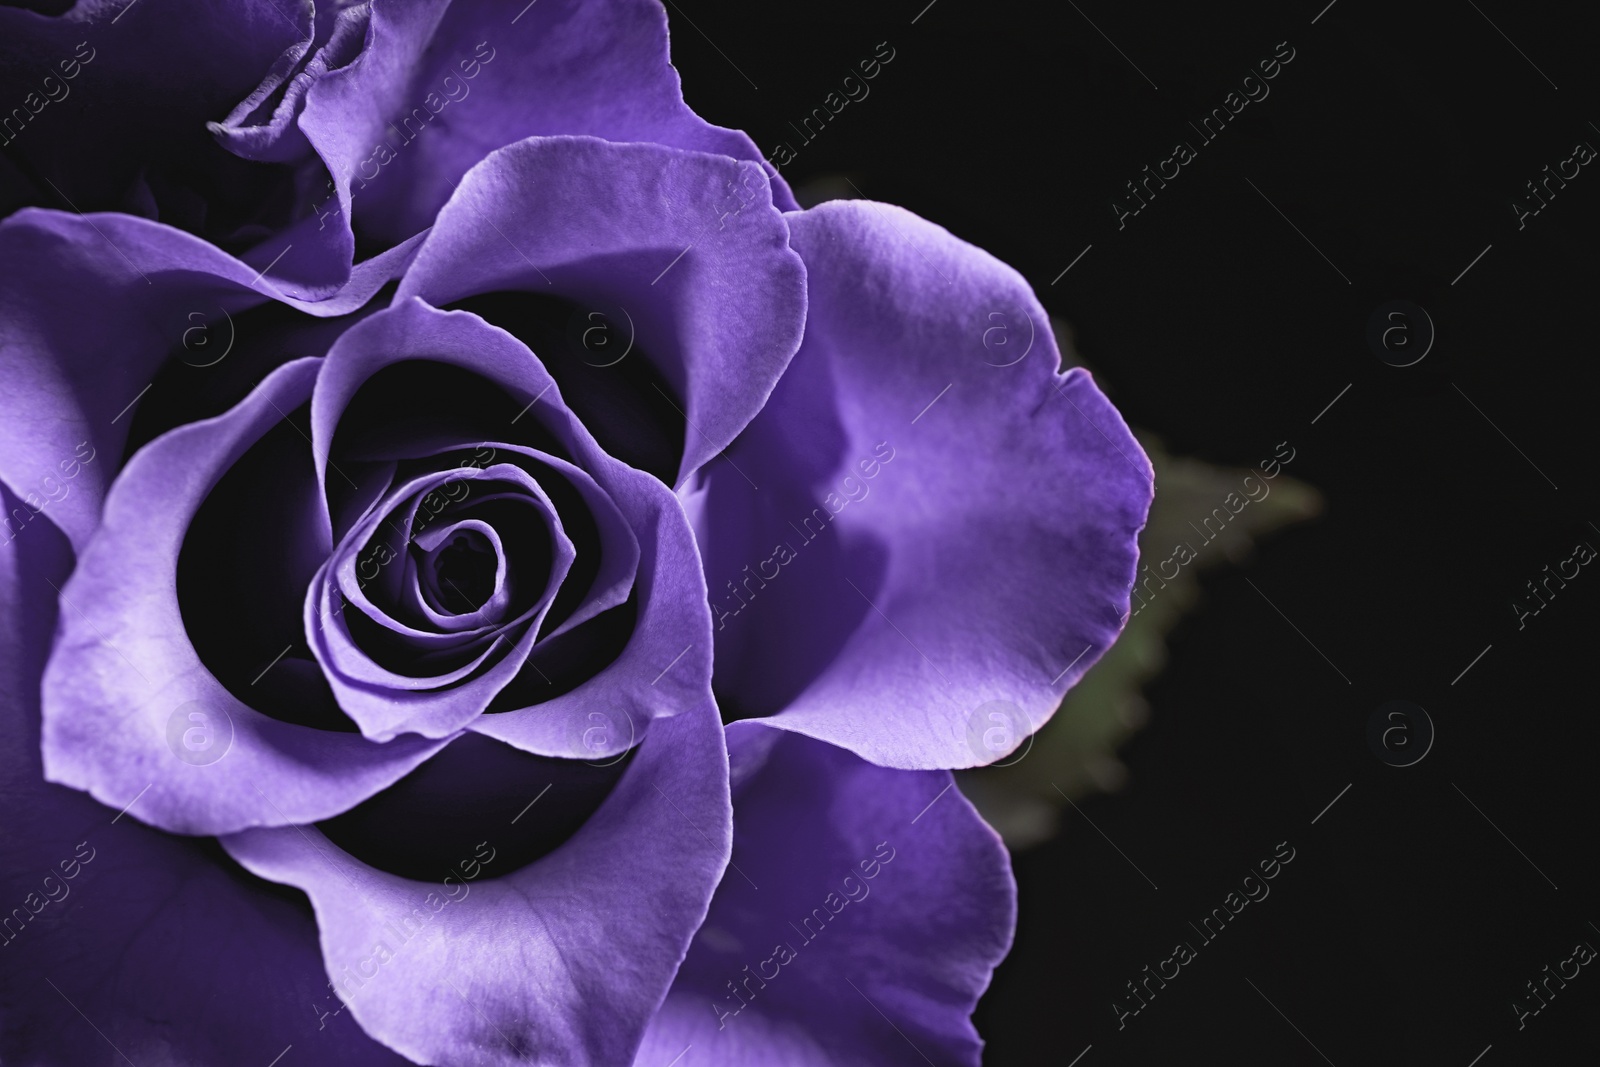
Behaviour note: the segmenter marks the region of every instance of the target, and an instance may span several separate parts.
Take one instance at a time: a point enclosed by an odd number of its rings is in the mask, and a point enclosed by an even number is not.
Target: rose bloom
[[[339,8],[84,3],[59,16],[0,9],[6,80],[29,117],[13,127],[7,191],[21,208],[0,224],[0,811],[0,1061],[21,1064],[755,1064],[978,1063],[971,1011],[1011,941],[1016,895],[1004,849],[949,776],[1019,745],[1120,632],[1151,487],[1149,465],[1111,405],[1081,370],[1062,374],[1045,312],[1017,273],[908,211],[858,200],[800,210],[748,139],[691,115],[669,64],[664,12],[652,3],[401,4]],[[124,118],[148,140],[91,136]],[[995,715],[1017,729],[994,746]]]

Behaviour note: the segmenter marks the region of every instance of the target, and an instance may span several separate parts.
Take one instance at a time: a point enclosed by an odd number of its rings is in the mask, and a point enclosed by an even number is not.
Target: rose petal
[[[622,604],[628,597],[637,578],[640,553],[639,542],[616,503],[587,472],[567,461],[523,446],[501,443],[498,447],[513,463],[520,456],[561,476],[576,490],[595,526],[595,542],[591,550],[599,556],[589,588],[570,613],[555,626],[540,635],[541,641],[561,635],[601,613]]]
[[[655,726],[612,793],[578,833],[553,853],[509,875],[471,883],[466,894],[448,901],[440,887],[376,871],[331,844],[315,827],[253,830],[224,838],[224,847],[255,875],[305,889],[316,911],[326,969],[341,982],[353,1013],[370,1034],[420,1063],[579,1065],[627,1063],[698,927],[727,859],[731,831],[724,748],[714,706],[708,702]]]
[[[342,414],[365,382],[385,368],[410,360],[426,360],[469,370],[500,387],[511,399],[505,433],[525,429],[550,435],[612,500],[631,528],[640,552],[635,586],[637,618],[622,654],[583,684],[552,699],[543,699],[543,682],[526,671],[512,687],[527,702],[471,720],[469,728],[538,755],[592,759],[623,752],[643,736],[648,723],[704,701],[709,691],[710,630],[698,553],[681,507],[670,490],[656,479],[607,456],[565,405],[558,387],[532,353],[512,336],[465,312],[442,312],[412,297],[353,326],[329,351],[312,405],[312,436],[326,486],[326,461]]]
[[[370,6],[365,4],[342,10],[325,8],[318,12],[315,48],[308,39],[287,50],[264,81],[222,121],[205,124],[223,148],[239,157],[256,163],[291,164],[299,173],[292,211],[296,221],[266,236],[244,256],[281,284],[301,287],[319,295],[329,295],[370,267],[353,266],[357,241],[347,225],[329,224],[329,202],[336,204],[334,185],[297,122],[304,106],[306,92],[330,70],[351,61],[359,54],[368,27]],[[270,112],[262,122],[252,121],[263,106],[270,106]]]
[[[367,1036],[329,991],[309,907],[240,872],[214,842],[176,837],[147,828],[138,821],[144,798],[124,818],[83,793],[45,782],[40,760],[40,677],[56,621],[58,593],[71,569],[72,555],[63,534],[48,525],[0,555],[0,796],[12,817],[0,839],[0,895],[29,917],[20,923],[12,910],[0,939],[0,1058],[11,1064],[123,1063],[115,1048],[139,1065],[264,1063],[287,1046],[349,1067],[403,1067],[405,1061]],[[20,501],[1,489],[0,500],[8,509]]]
[[[574,597],[567,588],[560,594],[540,640],[559,636],[600,613],[625,602],[633,586],[640,552],[637,539],[615,503],[587,472],[566,460],[531,447],[503,442],[472,444],[466,440],[443,441],[420,435],[403,421],[379,429],[374,439],[363,440],[357,453],[362,463],[384,462],[390,470],[394,460],[413,460],[455,452],[473,452],[473,457],[461,466],[480,466],[498,458],[518,464],[535,476],[546,491],[573,497],[584,513],[571,515],[558,499],[556,509],[577,536],[578,525],[593,525],[593,545],[580,545],[574,572],[590,573],[587,588]],[[561,494],[562,484],[542,479],[541,474],[561,480],[570,492]],[[398,439],[386,442],[380,438],[399,429]],[[335,532],[342,529],[336,519]]]
[[[450,632],[482,628],[486,619],[504,619],[513,600],[506,548],[493,526],[478,519],[464,519],[445,526],[431,527],[415,537],[416,544],[425,554],[420,562],[408,556],[404,603],[411,610],[424,616],[435,629]],[[442,555],[463,539],[477,539],[487,545],[495,567],[489,594],[475,605],[459,611],[447,603],[452,593],[465,597],[465,591],[440,588]]]
[[[314,153],[296,121],[303,107],[306,91],[329,71],[354,60],[363,45],[371,8],[363,3],[351,8],[317,11],[317,31],[291,46],[282,54],[262,82],[220,122],[207,122],[207,127],[224,147],[237,156],[259,162],[287,163],[303,161]]]
[[[1013,726],[1008,752],[1053,714],[1063,694],[1117,637],[1126,614],[1141,527],[1152,495],[1151,467],[1115,410],[1081,369],[1062,375],[1047,316],[1017,272],[901,208],[842,200],[790,216],[794,245],[808,264],[809,308],[806,342],[764,410],[730,452],[733,464],[708,467],[697,523],[717,624],[717,690],[726,710],[839,744],[876,763],[907,768],[966,767],[1005,755],[982,742],[990,713]]]
[[[278,368],[248,399],[222,417],[180,428],[150,443],[129,462],[107,498],[105,514],[61,595],[65,610],[44,681],[43,759],[48,780],[86,790],[114,809],[136,803],[131,816],[178,833],[213,834],[254,826],[307,822],[334,815],[391,784],[443,746],[443,741],[408,738],[377,746],[357,735],[311,729],[263,716],[226,689],[202,664],[188,637],[177,599],[176,571],[180,544],[197,507],[234,461],[279,420],[308,400],[321,360],[307,358]],[[199,756],[179,750],[191,729],[211,732],[198,739]],[[214,743],[228,745],[214,760],[208,750]]]
[[[316,210],[328,225],[349,233],[352,216],[363,236],[382,245],[406,239],[428,227],[463,175],[492,150],[530,136],[580,134],[621,142],[653,142],[760,163],[761,155],[747,135],[706,124],[683,103],[678,76],[668,60],[666,10],[652,0],[547,0],[514,12],[500,3],[460,1],[452,4],[374,3],[364,50],[355,61],[321,76],[309,90],[299,124],[334,178],[337,193]],[[783,180],[766,166],[780,207],[797,207]]]
[[[542,680],[525,672],[502,699],[514,708],[476,718],[467,728],[536,754],[595,759],[622,753],[642,737],[653,719],[671,716],[709,690],[711,636],[708,618],[695,598],[705,596],[699,560],[682,511],[660,483],[638,474],[641,492],[622,506],[631,517],[641,544],[654,546],[640,558],[636,587],[637,617],[631,637],[618,657],[571,691],[547,698]],[[529,664],[538,665],[540,649],[536,647]]]
[[[634,1062],[639,1067],[664,1064],[681,1055],[680,1067],[761,1064],[777,1067],[925,1067],[926,1063],[977,1065],[982,1044],[969,1018],[995,967],[1009,949],[1015,917],[1015,889],[1005,848],[943,772],[898,771],[871,765],[831,745],[746,722],[728,728],[734,778],[735,833],[732,861],[700,931]]]
[[[321,171],[303,135],[291,122],[309,78],[350,56],[350,44],[360,45],[359,19],[303,62],[312,38],[312,4],[257,0],[221,5],[187,2],[154,10],[136,3],[82,4],[56,20],[0,7],[0,86],[8,100],[41,99],[40,112],[14,139],[32,188],[26,202],[78,212],[114,209],[159,218],[236,251],[257,271],[306,300],[329,299],[391,263],[351,267],[356,245],[347,225],[329,225],[310,189],[328,184],[325,178],[253,162],[281,163],[302,154]],[[227,128],[220,145],[207,130],[219,114],[236,123],[281,94],[282,112],[261,128]],[[315,37],[326,40],[334,26],[325,13]],[[283,80],[304,64],[301,79]],[[58,99],[44,102],[41,88]]]
[[[340,316],[360,306],[405,263],[410,249],[398,249],[382,262],[374,261],[337,297],[314,303],[289,295],[255,269],[186,233],[146,220],[115,214],[81,216],[29,209],[0,223],[0,400],[0,478],[24,498],[40,494],[41,478],[60,475],[69,459],[94,456],[71,481],[70,492],[44,510],[81,551],[97,522],[104,493],[122,450],[137,404],[165,359],[182,349],[200,314],[206,322],[219,312],[234,313],[272,298],[317,316]]]
[[[146,170],[182,160],[192,166],[204,158],[204,150],[217,151],[205,133],[206,120],[226,112],[274,70],[273,62],[302,43],[310,34],[311,5],[248,0],[224,4],[193,0],[157,5],[123,2],[80,2],[58,18],[0,6],[0,95],[8,108],[22,106],[31,93],[43,102],[25,125],[8,130],[6,138],[38,186],[36,203],[82,210],[127,209],[128,190]]]
[[[439,217],[395,297],[419,296],[438,307],[478,294],[516,289],[565,298],[584,306],[619,306],[632,330],[627,341],[651,361],[681,399],[665,398],[685,420],[681,460],[665,477],[679,480],[717,456],[758,411],[797,348],[805,318],[804,274],[755,164],[646,144],[614,144],[587,138],[559,137],[528,140],[493,153],[467,175]],[[602,413],[588,408],[552,353],[540,353],[579,415],[609,450],[615,446],[602,430]],[[621,388],[614,373],[595,386],[592,407],[611,401],[607,387]],[[606,368],[589,367],[584,378],[606,374]],[[634,465],[655,467],[618,450]]]
[[[576,553],[542,488],[518,466],[500,464],[486,469],[446,470],[399,488],[395,495],[415,500],[439,483],[448,480],[520,480],[532,499],[542,503],[555,549],[547,586],[519,617],[492,629],[493,637],[474,657],[442,673],[402,673],[378,662],[354,640],[344,613],[345,602],[419,651],[446,643],[472,651],[459,634],[430,636],[399,623],[374,606],[361,588],[355,557],[376,533],[388,510],[382,505],[355,529],[314,578],[306,597],[305,624],[309,642],[342,709],[356,722],[369,740],[387,742],[406,732],[433,738],[448,738],[480,715],[521,668],[536,638],[538,624],[551,605]]]
[[[549,609],[577,552],[562,527],[560,517],[540,484],[519,467],[501,463],[486,469],[446,470],[406,483],[392,494],[391,501],[410,500],[395,524],[388,508],[380,506],[355,527],[331,556],[326,567],[338,591],[330,587],[326,597],[312,589],[306,601],[329,605],[336,594],[372,620],[406,639],[419,641],[424,649],[460,647],[462,634],[485,633],[531,619],[535,628]],[[415,516],[421,502],[445,483],[469,485],[478,480],[491,486],[510,480],[528,494],[518,500],[533,506],[550,534],[550,558],[538,562],[544,568],[545,586],[515,617],[486,621],[465,631],[461,626],[421,628],[425,620],[410,624],[374,603],[363,587],[373,581],[395,602],[404,602],[407,583],[420,599],[405,544],[393,549],[396,561],[403,556],[408,562],[407,568],[380,565],[376,579],[364,579],[358,560],[364,548],[378,538],[380,525],[394,524],[396,533],[410,531],[417,546],[426,551],[443,528],[428,526],[418,532]],[[394,672],[382,668],[360,670],[360,676],[371,683],[395,678]],[[498,534],[486,527],[485,532],[499,544]],[[509,600],[509,593],[502,589],[496,593]],[[425,603],[422,610],[437,615]]]

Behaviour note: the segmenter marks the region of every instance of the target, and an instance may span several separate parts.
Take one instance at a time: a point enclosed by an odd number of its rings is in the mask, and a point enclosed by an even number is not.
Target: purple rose
[[[844,201],[799,213],[742,137],[704,125],[681,107],[658,9],[620,24],[545,0],[523,11],[374,4],[317,17],[317,47],[291,48],[222,134],[232,148],[266,154],[298,136],[334,174],[398,99],[457,64],[456,46],[539,19],[535,42],[495,56],[514,83],[456,99],[462,118],[341,207],[383,264],[314,292],[265,261],[311,231],[302,219],[241,255],[149,217],[27,209],[0,223],[1,700],[0,1057],[8,1062],[666,1064],[978,1062],[970,1012],[1011,939],[1015,893],[1004,848],[953,785],[949,771],[1004,754],[978,738],[999,706],[1023,740],[1121,630],[1150,469],[1119,416],[1082,371],[1062,375],[1045,314],[1019,275],[935,226],[888,205]],[[349,242],[316,247],[318,268],[349,268]]]

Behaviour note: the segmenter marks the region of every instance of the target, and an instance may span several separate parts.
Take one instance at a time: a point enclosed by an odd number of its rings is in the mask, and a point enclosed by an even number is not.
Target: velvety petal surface
[[[307,904],[240,871],[213,841],[171,836],[139,822],[143,798],[124,817],[84,793],[45,782],[40,755],[40,679],[73,556],[64,535],[46,521],[25,538],[0,549],[0,809],[8,814],[0,828],[0,891],[8,909],[0,943],[0,1059],[9,1064],[168,1064],[265,1064],[291,1046],[301,1062],[370,1067],[403,1067],[406,1061],[368,1036],[331,993],[317,946],[316,922]],[[1,487],[0,499],[8,509],[21,502]]]
[[[564,694],[474,718],[467,728],[543,756],[592,758],[622,752],[643,735],[648,722],[703,703],[709,697],[710,626],[697,550],[682,507],[665,484],[608,456],[565,405],[559,389],[534,355],[511,335],[466,312],[443,312],[411,297],[351,327],[332,347],[322,370],[312,408],[312,437],[324,487],[333,485],[327,466],[343,413],[364,384],[385,369],[414,359],[463,368],[499,387],[512,401],[504,432],[509,438],[521,433],[545,434],[604,491],[631,528],[639,553],[633,594],[638,611],[631,636],[617,657],[587,681]],[[591,713],[610,716],[619,723],[598,746]],[[448,404],[440,404],[439,418],[449,417]]]
[[[654,726],[616,787],[575,836],[554,852],[508,875],[472,882],[466,895],[446,896],[440,885],[377,872],[336,847],[314,828],[251,830],[223,839],[227,850],[255,875],[304,889],[315,907],[327,971],[339,979],[353,1014],[370,1034],[420,1063],[609,1065],[628,1062],[703,917],[727,860],[731,831],[725,748],[715,708],[709,701]],[[492,825],[483,832],[493,849]]]
[[[730,463],[711,465],[692,502],[717,624],[716,687],[726,714],[772,716],[772,724],[841,745],[876,763],[905,768],[966,767],[1002,756],[980,741],[996,706],[1015,728],[1014,744],[1050,717],[1064,693],[1115,639],[1125,618],[1141,529],[1152,494],[1151,467],[1116,411],[1083,370],[1063,374],[1047,316],[1020,275],[992,257],[904,210],[865,201],[836,201],[789,217],[793,243],[808,266],[809,306],[805,343],[759,416],[729,452]]]
[[[365,39],[371,8],[367,3],[339,9],[325,4],[317,14],[315,32],[285,50],[259,85],[222,120],[206,124],[218,141],[236,156],[260,162],[290,163],[308,160],[314,152],[297,123],[306,92],[330,70],[354,60]]]
[[[195,237],[159,223],[120,214],[73,215],[52,211],[26,210],[0,223],[0,424],[0,476],[35,512],[47,514],[81,550],[96,524],[105,490],[118,463],[138,405],[162,364],[171,355],[182,352],[196,325],[273,299],[316,316],[342,315],[360,307],[404,260],[404,249],[330,300],[306,301],[276,285],[257,270]]]
[[[325,162],[335,187],[317,212],[331,227],[336,224],[378,247],[390,246],[427,228],[464,174],[493,150],[531,136],[575,134],[622,142],[652,142],[750,161],[769,173],[747,135],[706,124],[683,103],[678,76],[669,63],[666,10],[654,0],[547,0],[527,6],[480,0],[380,0],[372,5],[365,42],[358,58],[319,77],[308,89],[298,125]],[[774,197],[783,208],[796,207],[784,181],[770,171]]]
[[[478,294],[513,290],[609,310],[631,351],[620,359],[650,360],[675,396],[665,399],[683,420],[677,480],[714,459],[759,410],[797,349],[806,318],[805,273],[756,163],[655,145],[616,144],[579,136],[530,139],[492,153],[463,179],[402,282],[397,299],[416,295],[439,307]],[[572,405],[607,447],[603,411],[585,410],[574,396]],[[539,353],[554,373],[555,352]],[[572,398],[575,383],[568,378],[561,387]],[[624,387],[613,373],[611,390]],[[605,398],[605,381],[594,387]]]
[[[82,551],[77,568],[61,590],[62,620],[43,684],[45,770],[49,780],[77,788],[152,825],[179,833],[216,834],[253,826],[309,822],[341,812],[399,779],[445,743],[410,737],[380,746],[355,734],[320,730],[267,718],[222,685],[200,660],[185,627],[178,599],[177,561],[190,520],[209,491],[247,449],[291,411],[308,401],[321,361],[312,357],[284,365],[267,378],[248,399],[223,416],[182,427],[150,443],[130,460],[110,492],[101,524]],[[293,532],[326,543],[328,522],[324,513],[286,519],[286,542]],[[225,746],[211,759],[211,745]]]
[[[874,766],[834,746],[746,721],[728,727],[734,786],[734,843],[731,864],[664,1005],[633,1063],[639,1067],[677,1062],[682,1067],[729,1067],[757,1063],[774,1067],[870,1067],[978,1064],[982,1044],[969,1018],[995,967],[1009,948],[1015,919],[1015,886],[1003,845],[943,771],[911,772]]]

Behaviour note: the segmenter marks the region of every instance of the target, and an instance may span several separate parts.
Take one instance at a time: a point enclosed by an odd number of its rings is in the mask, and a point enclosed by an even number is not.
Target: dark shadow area
[[[607,797],[632,761],[635,749],[607,766],[535,756],[475,733],[466,733],[397,783],[345,813],[316,825],[338,846],[365,863],[389,873],[424,882],[442,882],[448,875],[462,881],[503,877],[552,852],[576,833]]]

